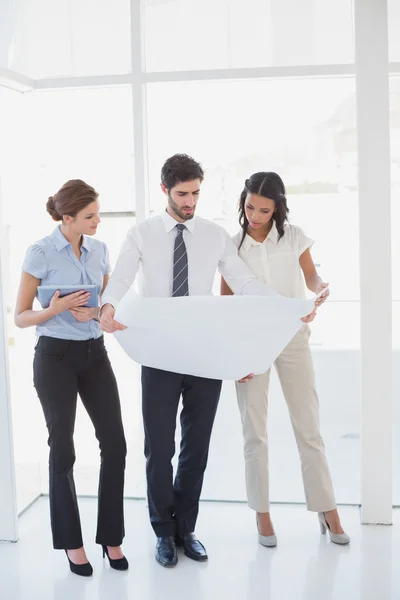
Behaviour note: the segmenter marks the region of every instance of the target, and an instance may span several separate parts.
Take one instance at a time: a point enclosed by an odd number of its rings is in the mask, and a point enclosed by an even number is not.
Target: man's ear
[[[168,196],[168,191],[165,185],[161,183],[160,186],[161,189],[164,194]]]

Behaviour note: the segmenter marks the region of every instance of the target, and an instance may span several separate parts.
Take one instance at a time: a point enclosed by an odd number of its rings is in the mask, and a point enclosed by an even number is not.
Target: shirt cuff
[[[101,299],[100,303],[100,307],[99,316],[101,316],[101,314],[103,307],[107,304],[109,304],[113,306],[115,310],[117,307],[118,303],[115,299],[111,298],[104,298],[106,299]]]

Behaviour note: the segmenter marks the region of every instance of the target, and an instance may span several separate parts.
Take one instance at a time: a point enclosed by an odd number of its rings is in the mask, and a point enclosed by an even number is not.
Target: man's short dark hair
[[[191,181],[198,179],[202,182],[204,178],[204,172],[200,164],[187,154],[176,154],[166,160],[161,171],[161,182],[166,188],[169,191],[179,183]]]

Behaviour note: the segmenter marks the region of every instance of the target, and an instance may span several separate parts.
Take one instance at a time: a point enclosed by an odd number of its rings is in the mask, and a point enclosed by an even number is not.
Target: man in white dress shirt
[[[167,198],[167,209],[160,215],[148,219],[130,229],[121,250],[114,270],[102,298],[101,328],[110,334],[124,327],[113,319],[118,303],[132,285],[141,266],[141,291],[144,296],[163,297],[211,294],[217,268],[235,294],[276,295],[275,291],[257,278],[237,254],[237,248],[225,230],[216,223],[194,216],[204,174],[201,165],[185,154],[176,154],[166,161],[161,172],[161,187]],[[210,438],[221,391],[222,381],[174,373],[142,366],[142,406],[145,436],[145,449],[149,512],[152,526],[157,537],[156,559],[164,568],[177,565],[177,546],[183,546],[186,555],[196,561],[205,561],[208,557],[204,547],[194,535],[204,474],[207,462]],[[171,462],[175,450],[174,438],[178,406],[181,395],[183,407],[181,413],[181,442],[178,466],[174,481]],[[182,318],[189,322],[196,316],[182,312]],[[312,315],[304,320],[313,320]]]

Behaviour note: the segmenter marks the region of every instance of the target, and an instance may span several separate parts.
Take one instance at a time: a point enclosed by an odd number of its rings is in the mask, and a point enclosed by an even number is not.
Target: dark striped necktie
[[[183,233],[186,228],[185,224],[177,224],[175,228],[177,229],[177,234],[175,239],[174,252],[173,279],[173,290],[172,295],[173,297],[182,296],[188,296],[189,292],[188,287],[188,261],[186,247],[183,237]]]

